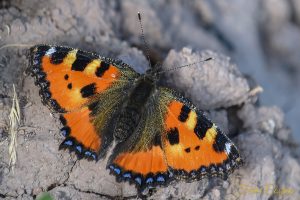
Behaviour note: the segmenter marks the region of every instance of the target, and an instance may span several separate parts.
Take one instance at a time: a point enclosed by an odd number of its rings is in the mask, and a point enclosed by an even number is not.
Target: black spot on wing
[[[97,114],[97,112],[98,102],[96,101],[94,102],[93,102],[88,105],[88,109],[91,111],[91,115],[93,115]]]
[[[36,52],[37,53],[43,55],[50,49],[50,46],[44,45],[40,45],[42,46],[38,46]]]
[[[211,128],[213,124],[213,123],[208,120],[204,115],[198,114],[197,117],[197,121],[196,125],[194,129],[195,134],[197,135],[199,139],[203,139],[205,137],[207,130]]]
[[[186,154],[187,153],[190,153],[191,149],[189,148],[191,147],[185,149]]]
[[[229,142],[227,138],[223,135],[225,134],[222,134],[220,130],[217,127],[217,133],[214,144],[213,145],[214,150],[217,152],[223,152],[225,149],[225,145],[228,141]]]
[[[67,74],[65,74],[64,79],[67,80],[69,79],[69,75]]]
[[[55,52],[51,54],[50,61],[53,64],[58,64],[62,63],[64,59],[67,55],[69,52],[71,50],[65,47],[55,47]]]
[[[90,57],[91,56],[86,55],[87,53],[80,50],[78,50],[76,54],[76,60],[73,62],[71,70],[72,69],[74,71],[84,71],[84,70],[86,67],[92,60]]]
[[[179,121],[184,122],[188,119],[188,116],[191,110],[188,106],[184,105],[183,105],[181,109],[180,115],[178,117]]]
[[[179,133],[177,128],[176,127],[171,129],[167,132],[167,139],[168,139],[170,144],[173,145],[178,144],[179,142]]]
[[[69,83],[67,86],[68,89],[72,89],[72,83]]]
[[[87,85],[82,88],[81,88],[80,92],[83,98],[86,98],[91,96],[95,94],[96,90],[96,84],[94,83]]]
[[[103,61],[102,60],[100,66],[96,69],[96,73],[95,73],[97,77],[102,77],[105,72],[109,69],[110,64],[107,63]]]

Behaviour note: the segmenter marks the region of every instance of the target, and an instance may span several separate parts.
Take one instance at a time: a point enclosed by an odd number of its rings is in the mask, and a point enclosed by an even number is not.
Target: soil
[[[162,63],[162,68],[167,69],[197,62],[197,64],[164,73],[162,84],[175,89],[182,93],[207,114],[233,141],[239,149],[245,164],[233,173],[226,181],[216,178],[190,182],[180,181],[158,189],[146,198],[153,199],[300,199],[300,173],[298,141],[300,141],[299,129],[300,107],[299,99],[300,71],[300,5],[298,0],[280,0],[188,1],[181,0],[171,1],[164,0],[156,1],[125,0],[99,1],[60,0],[46,1],[31,0],[25,1],[18,0],[0,1],[0,45],[15,44],[28,44],[28,46],[41,43],[65,45],[96,52],[104,56],[120,59],[129,64],[140,73],[147,71],[148,65],[143,42],[140,38],[140,27],[137,17],[137,11],[142,13],[143,28],[149,47],[149,52],[152,63]],[[51,114],[50,110],[41,103],[39,92],[32,77],[26,75],[25,71],[28,66],[27,47],[8,47],[0,50],[0,199],[35,199],[47,192],[56,199],[138,199],[137,192],[134,186],[127,183],[117,183],[112,175],[106,169],[106,161],[93,162],[78,160],[76,156],[65,151],[59,151],[58,147],[63,138],[59,133],[61,126],[56,114]],[[17,132],[17,158],[14,170],[9,167],[9,145],[12,140],[9,134],[9,116],[13,95],[13,84],[15,84],[21,110],[21,122]],[[198,62],[209,57],[214,59],[207,62]]]

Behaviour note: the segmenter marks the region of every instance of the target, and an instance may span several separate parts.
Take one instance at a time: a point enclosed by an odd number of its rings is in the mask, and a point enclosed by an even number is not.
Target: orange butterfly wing
[[[95,94],[103,92],[119,79],[122,74],[119,68],[106,61],[95,54],[86,52],[76,49],[65,47],[60,47],[44,45],[40,45],[31,48],[31,70],[36,79],[36,83],[42,88],[41,93],[44,103],[48,104],[50,107],[59,112],[71,111],[81,107]]]
[[[101,136],[97,132],[92,122],[92,118],[90,114],[92,112],[86,107],[82,108],[82,109],[61,115],[60,119],[64,126],[61,130],[62,135],[63,135],[67,138],[61,143],[60,148],[69,148],[75,151],[80,158],[84,156],[89,159],[97,160],[98,155],[102,142]]]
[[[145,110],[144,116],[141,120],[141,124],[133,135],[121,145],[117,145],[114,151],[116,151],[108,163],[108,167],[112,173],[116,176],[119,181],[128,179],[131,183],[135,183],[138,188],[142,189],[148,186],[165,185],[169,182],[177,178],[196,179],[200,179],[206,176],[220,176],[225,178],[232,170],[238,167],[241,161],[238,151],[231,141],[209,120],[186,99],[177,94],[175,91],[165,88],[159,88],[159,94],[154,96],[150,101],[152,101]]]
[[[242,162],[237,150],[233,143],[221,132],[219,128],[208,119],[206,117],[203,112],[198,110],[186,99],[170,90],[168,91],[164,90],[165,96],[168,100],[165,99],[163,105],[166,111],[164,115],[164,127],[165,131],[163,132],[162,139],[167,163],[174,173],[176,175],[186,178],[192,178],[199,179],[208,175],[225,177]]]
[[[134,183],[141,189],[148,185],[152,185],[150,186],[165,184],[166,179],[169,175],[168,171],[168,167],[165,161],[162,148],[159,146],[153,146],[148,149],[142,151],[136,152],[123,152],[117,155],[113,161],[108,167],[114,175],[117,175],[117,181],[128,180],[132,183]]]
[[[76,152],[80,156],[84,156],[93,159],[97,157],[101,148],[103,134],[96,129],[93,121],[95,116],[91,115],[92,109],[88,108],[96,101],[98,95],[106,92],[120,82],[124,83],[129,83],[128,79],[135,77],[138,74],[132,70],[125,64],[118,64],[119,62],[99,56],[95,54],[67,47],[52,46],[46,45],[38,45],[31,48],[30,61],[30,70],[35,79],[36,84],[41,87],[40,93],[43,102],[55,111],[62,113],[61,120],[65,127],[60,130],[66,137],[60,148],[67,147]]]
[[[162,185],[179,177],[190,179],[199,179],[208,175],[225,177],[241,164],[241,159],[237,150],[233,143],[200,111],[187,100],[179,95],[175,91],[165,88],[159,88],[148,100],[147,106],[135,131],[130,137],[116,146],[107,166],[118,180],[128,180],[134,183],[141,189],[147,186]],[[73,149],[80,157],[84,156],[91,159],[97,159],[99,154],[104,155],[106,148],[112,141],[112,135],[105,134],[104,124],[112,120],[124,97],[124,92],[139,75],[126,65],[119,62],[75,49],[55,46],[40,45],[31,48],[31,71],[36,80],[36,84],[40,86],[43,102],[55,110],[62,113],[61,120],[64,126],[61,131],[66,137],[60,147]]]
[[[138,189],[142,190],[147,186],[163,185],[170,180],[172,174],[169,173],[168,166],[165,157],[161,141],[161,137],[160,130],[162,130],[162,126],[158,104],[153,102],[148,108],[146,108],[142,115],[139,123],[132,135],[124,141],[118,144],[114,149],[113,153],[108,162],[108,169],[117,177],[117,181],[126,180],[136,185]]]

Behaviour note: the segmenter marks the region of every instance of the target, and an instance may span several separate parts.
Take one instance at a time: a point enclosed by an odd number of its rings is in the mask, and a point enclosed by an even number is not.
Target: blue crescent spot
[[[82,147],[78,145],[77,147],[76,145],[76,150],[81,153],[82,151]]]
[[[210,170],[212,171],[216,171],[215,167],[213,165]]]
[[[85,155],[89,157],[90,155],[91,157],[91,152],[89,151],[87,151],[86,150]]]
[[[67,133],[67,131],[63,129],[62,131],[61,129],[61,134],[66,137]]]
[[[64,143],[65,145],[72,146],[73,144],[74,143],[70,140],[66,140]]]
[[[127,178],[131,178],[131,174],[130,173],[126,173],[122,175],[124,176],[122,177]]]
[[[141,185],[141,181],[142,181],[140,177],[136,177],[135,180],[139,185]]]
[[[158,176],[157,179],[158,182],[165,182],[165,178],[162,176]]]
[[[91,156],[94,160],[97,160],[97,155],[94,153],[92,153]]]
[[[147,179],[146,182],[147,184],[152,183],[154,182],[152,181],[154,181],[152,177],[151,177]]]
[[[44,92],[44,96],[47,98],[50,98],[51,96],[52,95],[48,92]]]
[[[110,165],[109,168],[113,170],[115,167],[112,165]]]
[[[120,174],[121,170],[119,168],[115,168],[114,170],[116,174]]]

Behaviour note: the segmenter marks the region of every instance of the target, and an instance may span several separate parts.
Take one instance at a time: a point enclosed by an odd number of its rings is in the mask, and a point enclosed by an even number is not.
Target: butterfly
[[[243,162],[236,147],[224,133],[212,122],[205,116],[204,112],[196,108],[190,101],[174,90],[166,87],[158,86],[158,82],[161,70],[156,67],[150,69],[144,74],[140,74],[127,64],[119,60],[103,57],[97,54],[68,47],[45,45],[35,45],[30,50],[30,71],[35,80],[35,84],[39,86],[42,102],[56,112],[60,113],[60,120],[63,126],[60,131],[65,138],[59,148],[74,151],[78,157],[96,161],[105,158],[112,144],[116,143],[107,163],[107,169],[116,176],[117,181],[128,181],[135,184],[138,189],[166,185],[171,181],[180,179],[191,180],[198,180],[204,177],[217,176],[225,178]]]

